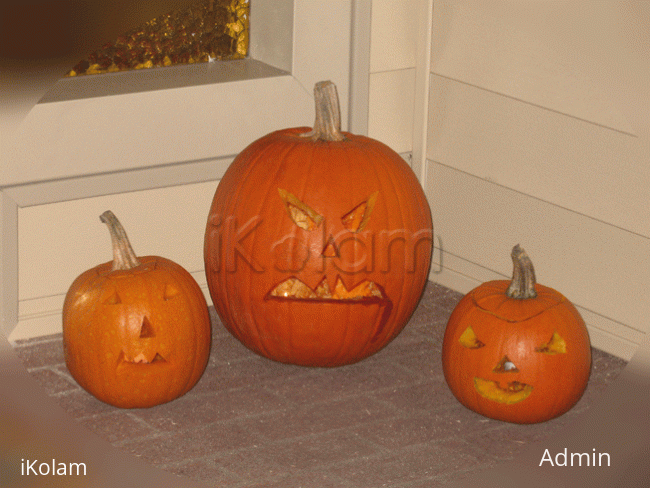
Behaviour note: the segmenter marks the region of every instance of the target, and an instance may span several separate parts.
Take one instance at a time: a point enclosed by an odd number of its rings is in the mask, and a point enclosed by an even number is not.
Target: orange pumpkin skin
[[[537,423],[552,419],[570,410],[581,397],[588,382],[591,365],[591,350],[587,329],[578,311],[562,294],[546,286],[535,284],[536,298],[517,299],[505,296],[510,282],[502,280],[483,283],[463,297],[450,317],[443,340],[442,361],[445,378],[455,397],[468,408],[489,418],[522,424]],[[510,382],[515,391],[526,385],[532,388],[527,397],[509,404],[497,401],[482,394],[478,385],[492,385],[488,382],[497,382],[502,389]],[[547,353],[542,352],[555,334],[562,338],[566,346],[566,352]],[[469,348],[461,343],[461,336],[470,326],[482,347]],[[504,371],[497,368],[505,356],[519,371]],[[498,391],[506,397],[511,395]]]
[[[82,387],[97,398],[111,405],[123,408],[149,407],[171,401],[189,391],[200,378],[207,364],[211,341],[210,320],[206,301],[197,283],[185,269],[170,260],[155,256],[139,257],[140,265],[129,270],[111,271],[112,262],[104,263],[81,274],[72,284],[66,296],[63,309],[63,341],[66,364],[71,374]]]
[[[245,345],[257,353],[273,360],[307,366],[337,366],[357,362],[379,351],[402,330],[417,304],[428,276],[432,245],[432,228],[430,211],[424,194],[412,171],[400,156],[382,143],[366,137],[345,133],[342,141],[313,140],[300,136],[310,129],[305,127],[277,131],[255,141],[236,158],[219,183],[209,214],[204,247],[207,280],[214,305],[226,328]],[[325,280],[333,291],[339,278],[347,291],[372,282],[378,296],[342,299],[274,297],[271,292],[287,278],[297,278],[313,291]],[[299,227],[292,219],[288,205],[281,197],[288,193],[323,217],[322,222],[311,230]],[[362,230],[357,232],[348,229],[342,218],[361,204],[373,207]]]

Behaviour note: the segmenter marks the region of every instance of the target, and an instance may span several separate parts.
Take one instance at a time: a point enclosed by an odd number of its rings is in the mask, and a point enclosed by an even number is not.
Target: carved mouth
[[[123,350],[120,354],[118,361],[118,364],[124,364],[147,365],[159,363],[166,363],[167,361],[158,353],[156,353],[151,356],[147,357],[144,353],[140,353],[133,357],[129,357]]]
[[[339,356],[348,335],[348,327],[352,327],[360,337],[365,337],[355,347],[366,347],[368,343],[372,344],[381,336],[394,306],[382,287],[371,281],[364,281],[348,289],[339,277],[331,288],[325,278],[313,289],[297,278],[290,277],[277,285],[266,294],[264,309],[274,323],[278,317],[283,323],[282,327],[273,327],[273,334],[283,346],[287,344],[300,344],[300,348],[308,347],[313,352],[309,354],[315,358],[330,358],[321,363],[308,360],[303,364],[314,365],[329,365],[328,360]],[[341,324],[344,326],[331,328],[326,324]]]
[[[502,388],[498,382],[475,377],[474,380],[474,386],[478,393],[485,398],[503,404],[514,404],[523,401],[529,396],[533,389],[531,385],[515,381],[509,382]]]
[[[315,288],[312,288],[297,278],[292,277],[283,281],[274,288],[267,294],[267,298],[305,300],[332,301],[388,300],[382,288],[372,281],[364,281],[349,289],[345,285],[339,276],[332,291],[325,277]]]

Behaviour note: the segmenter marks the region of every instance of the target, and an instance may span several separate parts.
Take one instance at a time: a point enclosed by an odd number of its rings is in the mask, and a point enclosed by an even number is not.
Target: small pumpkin
[[[339,103],[335,84],[321,81],[315,85],[316,117],[313,129],[306,127],[291,128],[273,132],[252,143],[237,156],[220,181],[209,212],[204,244],[205,270],[213,303],[226,328],[245,345],[257,353],[273,360],[307,366],[336,366],[357,362],[377,352],[402,330],[417,304],[428,276],[432,247],[432,226],[429,206],[417,178],[403,159],[389,147],[373,139],[340,131]]]
[[[591,366],[591,349],[587,329],[578,311],[563,295],[553,289],[536,283],[534,269],[531,261],[523,249],[518,245],[513,248],[511,256],[514,264],[512,281],[500,280],[487,282],[474,289],[462,298],[450,316],[443,339],[442,356],[443,372],[448,385],[455,397],[468,408],[487,417],[515,423],[535,423],[549,420],[570,410],[581,397],[588,382]]]
[[[108,226],[112,240],[114,259],[84,272],[74,280],[66,295],[63,310],[63,342],[66,365],[74,379],[86,390],[100,400],[115,406],[125,408],[149,407],[170,401],[188,392],[200,378],[207,366],[211,342],[211,325],[206,301],[197,283],[184,268],[170,260],[156,256],[136,257],[123,227],[111,211],[105,211],[100,218]]]

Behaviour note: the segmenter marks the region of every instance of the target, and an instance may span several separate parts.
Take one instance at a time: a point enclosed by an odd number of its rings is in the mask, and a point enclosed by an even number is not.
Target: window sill
[[[253,59],[218,61],[210,63],[201,63],[103,74],[61,78],[39,102],[40,104],[138,93],[161,90],[182,88],[272,77],[283,76],[289,73]]]

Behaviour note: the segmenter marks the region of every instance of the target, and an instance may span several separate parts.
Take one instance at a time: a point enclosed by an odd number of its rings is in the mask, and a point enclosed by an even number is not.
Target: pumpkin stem
[[[316,115],[313,129],[309,132],[301,135],[307,137],[313,140],[336,141],[342,141],[346,139],[341,130],[340,108],[336,85],[330,81],[322,81],[315,84],[314,92]]]
[[[141,264],[133,250],[123,227],[112,211],[108,210],[100,215],[100,220],[107,225],[110,233],[112,242],[114,259],[113,260],[112,271],[121,270],[128,270],[137,267]]]
[[[505,294],[511,298],[522,299],[535,298],[537,295],[535,288],[536,281],[534,269],[532,262],[523,249],[518,244],[512,249],[511,256],[513,263],[513,278]]]

